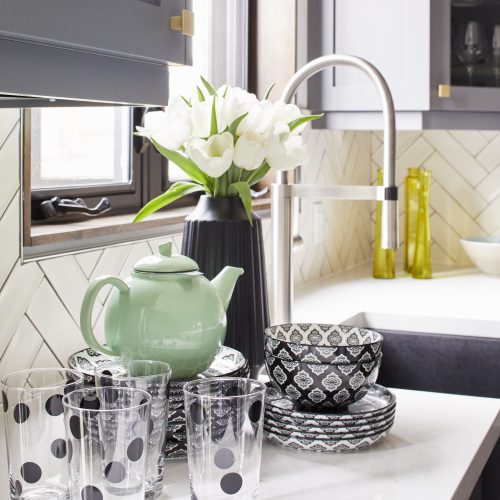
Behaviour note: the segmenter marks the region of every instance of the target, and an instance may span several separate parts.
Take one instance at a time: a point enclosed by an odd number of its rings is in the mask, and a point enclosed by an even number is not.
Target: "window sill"
[[[133,215],[129,214],[110,216],[68,223],[34,225],[31,229],[31,245],[24,247],[24,261],[60,254],[123,243],[172,234],[181,233],[185,217],[191,213],[194,207],[189,207],[182,207],[152,214],[145,220],[139,223],[132,223]],[[264,217],[269,216],[270,204],[269,197],[252,201],[254,210]]]

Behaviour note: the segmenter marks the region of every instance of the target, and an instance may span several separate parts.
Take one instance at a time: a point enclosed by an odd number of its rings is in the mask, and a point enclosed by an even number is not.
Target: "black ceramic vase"
[[[182,253],[194,259],[205,276],[211,280],[227,265],[244,268],[244,273],[237,282],[227,313],[227,330],[224,344],[243,353],[248,360],[253,371],[262,365],[264,360],[264,330],[269,324],[269,317],[264,250],[261,221],[259,215],[253,214],[253,226],[248,220],[242,203],[239,197],[211,197],[202,195],[193,213],[186,218],[183,234]]]

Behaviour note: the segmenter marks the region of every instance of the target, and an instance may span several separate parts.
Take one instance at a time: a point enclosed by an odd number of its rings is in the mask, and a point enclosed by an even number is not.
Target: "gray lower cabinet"
[[[491,58],[493,33],[498,23],[500,31],[500,0],[321,0],[313,2],[298,0],[298,61],[299,65],[320,55],[338,53],[360,56],[374,64],[386,78],[394,98],[398,129],[452,128],[500,129],[500,67],[496,68]],[[326,113],[323,125],[330,128],[359,129],[381,129],[381,104],[377,93],[370,80],[357,70],[343,67],[326,71],[314,77],[299,96],[299,103],[314,111],[322,111]],[[467,78],[468,49],[473,50],[470,33],[476,33],[469,24],[472,20],[478,23],[482,46],[480,54],[475,53],[471,80]],[[497,63],[500,64],[500,49]]]
[[[171,16],[181,16],[183,9],[190,9],[191,0],[0,0],[0,61],[2,72],[0,79],[0,94],[18,94],[128,103],[165,104],[168,96],[168,63],[191,64],[191,38],[171,28]]]

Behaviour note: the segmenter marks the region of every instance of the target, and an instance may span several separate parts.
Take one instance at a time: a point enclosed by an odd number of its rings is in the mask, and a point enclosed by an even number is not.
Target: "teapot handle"
[[[112,356],[120,356],[111,347],[105,347],[98,342],[94,334],[92,326],[92,313],[95,300],[102,287],[109,284],[117,288],[121,295],[129,293],[130,289],[128,285],[120,278],[112,276],[104,276],[96,279],[92,282],[87,290],[83,300],[80,316],[80,324],[83,337],[89,346],[93,349],[104,354]]]

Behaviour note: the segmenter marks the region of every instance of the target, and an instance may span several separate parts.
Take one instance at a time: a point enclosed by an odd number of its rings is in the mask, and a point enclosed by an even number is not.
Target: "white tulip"
[[[301,136],[290,133],[288,125],[279,122],[275,127],[269,142],[268,150],[266,155],[266,159],[272,170],[290,170],[305,163],[308,159],[308,155],[306,146],[303,142]]]
[[[227,132],[214,135],[207,139],[195,138],[190,141],[187,146],[187,154],[196,164],[199,168],[210,176],[216,178],[224,174],[229,168],[233,160],[234,146],[232,133]]]
[[[202,138],[206,138],[210,136],[213,101],[213,97],[209,97],[202,101],[196,100],[192,101],[191,116],[192,133],[193,137]]]
[[[254,170],[260,167],[264,161],[267,148],[267,141],[265,141],[265,137],[257,134],[248,133],[239,137],[236,143],[234,151],[234,162],[237,166],[246,170]]]
[[[291,104],[286,104],[281,101],[274,103],[274,109],[275,113],[274,118],[274,123],[284,123],[288,125],[291,122],[303,116],[300,110],[297,105]],[[303,124],[300,126],[295,128],[292,134],[296,135],[300,134],[303,130],[307,124]]]
[[[190,116],[190,109],[181,98],[177,98],[163,111],[154,111],[146,113],[144,117],[144,127],[136,127],[139,134],[154,140],[165,148],[175,150],[182,146],[191,136],[192,132]]]
[[[272,103],[269,101],[256,101],[250,108],[246,117],[241,122],[237,130],[237,135],[249,134],[261,134],[265,136],[269,135],[273,128],[275,121],[275,110]]]

